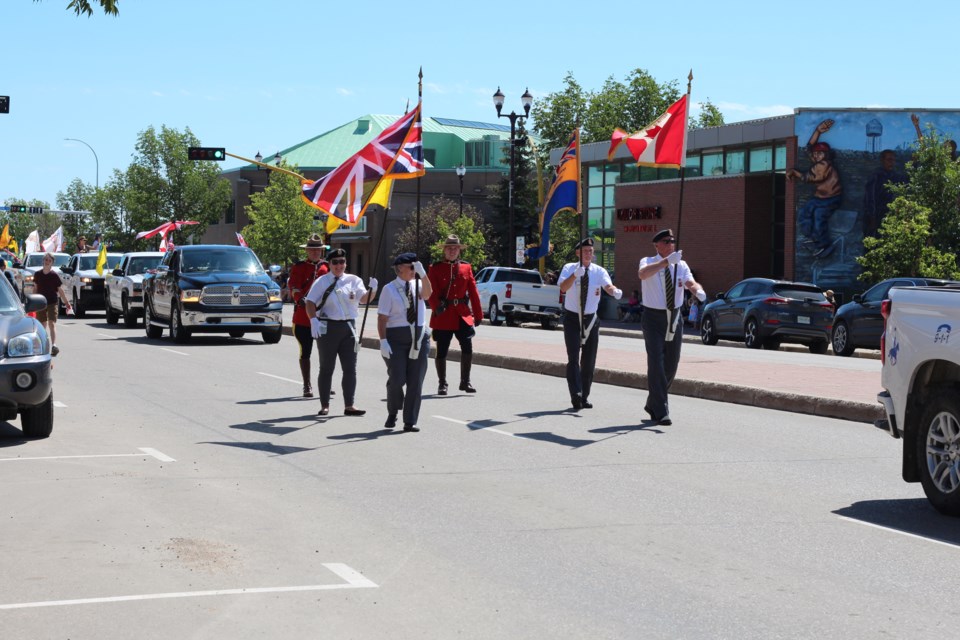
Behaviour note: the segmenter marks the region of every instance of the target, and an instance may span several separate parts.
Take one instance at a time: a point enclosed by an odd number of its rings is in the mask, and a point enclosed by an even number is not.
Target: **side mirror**
[[[855,294],[852,299],[855,302],[859,304],[863,304],[863,295],[861,294]]]
[[[112,273],[115,276],[123,276],[124,274],[122,270],[118,267],[113,270]]]
[[[726,292],[718,292],[715,297],[716,300],[723,300],[726,298],[725,293]]]
[[[70,267],[65,265],[60,267],[60,270],[62,273],[70,275],[74,273],[74,270]]]
[[[28,313],[35,312],[40,310],[46,308],[47,304],[46,298],[43,295],[32,294],[27,296],[25,303],[25,311]]]

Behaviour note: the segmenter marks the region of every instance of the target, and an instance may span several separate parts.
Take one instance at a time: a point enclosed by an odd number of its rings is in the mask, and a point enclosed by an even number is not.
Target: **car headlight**
[[[134,292],[141,292],[142,290],[142,283],[134,283],[132,288]]]
[[[181,302],[198,302],[201,294],[201,290],[195,289],[186,289],[181,292]]]
[[[34,276],[32,275],[26,275],[24,278],[24,282],[27,283],[27,282],[32,283],[34,279]]]
[[[38,355],[42,355],[45,351],[46,335],[42,335],[38,332],[32,332],[21,334],[9,340],[7,347],[7,357],[29,357]]]
[[[81,279],[81,283],[85,284],[89,284],[92,283],[93,279],[89,277],[82,277]]]
[[[272,289],[268,290],[268,296],[269,302],[282,302],[281,293],[280,289]]]

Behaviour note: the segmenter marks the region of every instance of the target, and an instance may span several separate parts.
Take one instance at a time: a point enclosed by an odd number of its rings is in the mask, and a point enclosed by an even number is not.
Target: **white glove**
[[[378,290],[378,281],[376,278],[372,277],[369,280],[368,286],[369,290],[374,291]]]
[[[618,300],[622,298],[623,292],[620,288],[615,288],[614,292],[613,297]]]
[[[583,277],[585,273],[585,268],[581,265],[579,266],[578,266],[574,273],[575,277],[579,278]]]
[[[385,359],[389,359],[392,354],[392,350],[387,339],[380,339],[380,348],[381,356]]]
[[[702,288],[698,288],[695,293],[696,298],[701,302],[705,302],[707,297],[705,292]]]
[[[425,270],[421,262],[418,261],[413,263],[413,267],[416,274],[423,278],[427,275]]]
[[[315,340],[321,336],[320,329],[321,331],[321,323],[319,319],[315,317],[310,319],[311,325],[311,335]]]
[[[667,258],[668,264],[672,265],[676,265],[680,261],[682,260],[682,250],[671,253]]]

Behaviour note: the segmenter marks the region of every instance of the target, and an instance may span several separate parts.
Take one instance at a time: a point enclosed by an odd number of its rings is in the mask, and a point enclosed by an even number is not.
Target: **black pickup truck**
[[[178,343],[187,342],[193,333],[226,333],[235,338],[254,332],[260,333],[265,343],[272,344],[280,341],[282,334],[282,305],[280,288],[264,270],[253,251],[245,247],[222,245],[186,245],[166,254],[154,273],[147,274],[143,281],[144,326],[148,338],[160,338],[165,328],[169,329],[171,338]]]

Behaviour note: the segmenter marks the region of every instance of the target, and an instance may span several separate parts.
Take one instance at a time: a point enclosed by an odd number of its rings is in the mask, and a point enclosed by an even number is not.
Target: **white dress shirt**
[[[398,277],[385,287],[381,293],[378,305],[378,314],[388,316],[386,328],[405,327],[410,326],[407,320],[407,312],[406,281]],[[411,293],[414,297],[414,302],[417,306],[417,326],[423,326],[425,318],[425,304],[422,298],[422,288],[420,288],[420,296],[416,296],[415,280],[409,281]]]
[[[333,272],[329,272],[314,281],[306,297],[308,299],[318,306],[318,315],[321,319],[338,320],[357,319],[360,300],[368,291],[360,278],[356,275],[345,273],[338,280],[336,286],[327,298],[322,309],[319,306],[321,299],[334,280]]]
[[[592,263],[585,268],[585,277],[588,277],[588,290],[584,314],[593,314],[597,312],[603,287],[613,283],[605,268]],[[564,309],[575,313],[580,313],[581,277],[577,277],[571,288],[566,291],[564,302]],[[565,264],[558,278],[559,283],[565,280],[581,266],[579,262]]]
[[[642,305],[649,308],[663,310],[667,308],[663,269],[651,277],[641,281],[641,287]],[[674,275],[673,308],[678,308],[682,306],[684,285],[688,282],[693,281],[693,276],[686,262],[682,260],[675,265],[667,265]],[[640,269],[649,264],[655,264],[663,259],[658,255],[641,259],[639,265]]]

